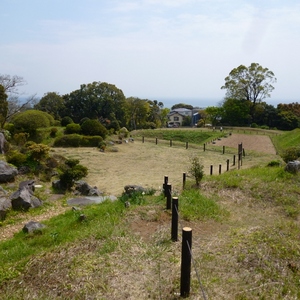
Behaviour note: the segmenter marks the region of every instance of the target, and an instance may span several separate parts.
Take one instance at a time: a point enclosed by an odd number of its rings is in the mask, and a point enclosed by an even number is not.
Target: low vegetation
[[[20,231],[12,237],[0,242],[0,255],[2,262],[0,273],[0,289],[1,299],[179,299],[180,281],[180,262],[181,242],[171,242],[170,232],[171,212],[165,209],[166,203],[161,190],[137,194],[132,197],[122,196],[115,202],[107,201],[98,205],[87,206],[80,210],[66,209],[66,212],[44,221],[46,228],[28,235]],[[298,299],[300,295],[299,289],[300,271],[299,257],[300,253],[299,230],[300,205],[299,196],[300,174],[291,174],[285,171],[282,159],[278,155],[278,160],[271,160],[263,165],[255,166],[247,169],[235,170],[218,175],[208,176],[201,173],[201,165],[198,161],[190,162],[201,175],[199,188],[195,188],[195,174],[189,174],[185,190],[173,192],[179,199],[180,234],[183,226],[191,227],[193,231],[192,253],[193,257],[191,288],[190,299],[200,299],[205,296],[209,299]],[[293,131],[293,141],[287,142],[285,134],[274,136],[273,140],[278,152],[299,145],[300,131]],[[182,141],[189,134],[189,142],[193,138],[201,144],[213,136],[200,137],[199,131],[184,131],[178,136],[179,130],[174,130],[173,138]],[[10,211],[8,218],[1,223],[3,230],[22,219],[22,212],[14,213]],[[54,204],[46,200],[45,207],[34,213],[38,214],[52,209]],[[66,195],[57,204],[65,206]],[[154,130],[155,137],[159,137],[159,131]],[[87,218],[79,218],[83,213]],[[135,135],[144,136],[143,132]]]

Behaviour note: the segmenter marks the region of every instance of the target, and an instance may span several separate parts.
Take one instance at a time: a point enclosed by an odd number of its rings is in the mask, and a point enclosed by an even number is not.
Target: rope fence
[[[171,206],[169,208],[169,201],[167,198],[166,205],[167,210],[172,208],[171,231],[171,239],[174,243],[178,241],[178,225],[179,223],[182,234],[181,257],[181,266],[180,289],[180,296],[184,298],[188,297],[190,293],[191,271],[191,266],[193,266],[202,296],[204,300],[208,300],[207,299],[206,293],[200,278],[200,274],[197,267],[195,259],[193,258],[192,249],[192,228],[183,226],[183,223],[180,217],[178,206],[178,197],[172,197]],[[168,181],[168,176],[165,176],[164,181],[164,195],[171,195],[172,191],[171,185]]]

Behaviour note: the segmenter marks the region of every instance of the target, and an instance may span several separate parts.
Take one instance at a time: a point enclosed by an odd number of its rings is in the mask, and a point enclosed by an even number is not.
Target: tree
[[[226,94],[226,98],[229,98],[243,101],[250,102],[250,116],[254,119],[255,110],[255,106],[259,103],[264,99],[270,97],[270,93],[275,89],[272,84],[276,82],[275,74],[267,68],[264,68],[257,63],[253,63],[248,67],[241,65],[238,67],[233,69],[225,79],[225,85],[220,88],[227,90]]]
[[[88,117],[92,119],[104,120],[107,119],[109,120],[111,113],[115,113],[115,118],[120,122],[121,126],[125,125],[126,119],[126,99],[122,91],[114,85],[103,82],[93,82],[93,83],[81,85],[79,90],[74,91],[68,95],[63,96],[65,103],[66,110],[65,111],[65,116],[69,116],[75,121],[73,122],[79,123],[81,119]]]
[[[48,113],[53,116],[56,120],[60,120],[61,118],[62,113],[65,108],[63,97],[58,94],[59,93],[53,92],[49,92],[45,94],[44,95],[36,105],[34,105],[34,109],[43,111]]]
[[[6,120],[5,116],[7,116],[8,106],[7,98],[7,94],[5,92],[4,86],[0,85],[0,125],[2,129]]]
[[[135,97],[130,97],[126,99],[127,104],[127,108],[129,116],[129,128],[134,130],[142,128],[147,123],[149,114],[150,114],[150,105],[148,101],[149,100],[142,99]]]
[[[176,104],[171,107],[171,111],[172,110],[179,108],[184,108],[192,110],[193,108],[193,106],[188,104],[180,103],[178,104]]]
[[[206,116],[209,120],[210,118],[211,124],[215,126],[220,121],[223,111],[222,107],[220,107],[210,106],[205,109],[206,115]]]
[[[33,103],[37,101],[35,95],[30,96],[26,99],[21,101],[20,100],[18,96],[19,93],[17,88],[26,84],[25,80],[22,77],[15,75],[11,77],[10,75],[1,75],[0,73],[0,83],[4,88],[4,90],[8,97],[7,99],[8,105],[8,109],[6,115],[2,115],[3,121],[4,123],[9,120],[16,114],[30,108]]]

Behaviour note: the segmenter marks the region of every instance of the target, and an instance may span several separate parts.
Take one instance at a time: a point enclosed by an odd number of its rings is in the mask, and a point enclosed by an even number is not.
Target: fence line
[[[191,243],[190,245],[187,240],[187,247],[190,258],[182,258],[181,273],[181,296],[184,297],[189,296],[190,284],[190,262],[192,262],[195,270],[196,275],[199,286],[204,300],[207,299],[205,291],[201,281],[199,272],[197,268],[195,260],[194,260],[191,248]],[[178,197],[172,197],[172,215],[171,234],[171,238],[173,242],[178,241],[178,223],[180,224],[181,230],[184,233],[184,228],[178,209]],[[171,188],[169,184],[164,186],[167,188],[166,195],[171,194]],[[182,245],[182,256],[188,254],[184,253],[184,245]],[[189,264],[188,266],[184,266],[185,263]],[[176,220],[177,226],[175,223]],[[184,241],[181,242],[184,243]]]

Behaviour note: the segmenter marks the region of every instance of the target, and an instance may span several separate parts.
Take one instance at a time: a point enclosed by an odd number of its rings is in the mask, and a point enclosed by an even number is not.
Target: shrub
[[[19,167],[25,165],[27,159],[27,155],[19,152],[20,151],[14,150],[10,150],[5,154],[7,162],[14,165],[14,166]]]
[[[66,116],[62,118],[61,122],[61,126],[65,127],[66,126],[69,124],[74,123],[71,117],[67,116]]]
[[[15,134],[13,137],[14,140],[18,146],[22,146],[26,143],[28,138],[29,138],[29,134],[27,133],[18,133],[19,134]]]
[[[4,129],[8,131],[12,134],[14,133],[15,127],[14,129],[14,124],[10,123],[6,123],[4,126]]]
[[[290,161],[297,160],[300,156],[300,147],[290,147],[288,148],[283,152],[282,157],[283,159],[286,163]]]
[[[194,178],[195,178],[196,184],[198,187],[202,179],[204,175],[203,166],[200,162],[199,158],[196,156],[194,156],[190,158],[191,165],[190,166],[189,171]]]
[[[58,129],[56,127],[52,127],[54,128],[51,128],[50,133],[50,137],[52,138],[56,137],[56,136]]]
[[[94,120],[88,120],[84,122],[81,126],[82,132],[84,135],[95,136],[101,136],[104,140],[107,134],[107,130],[98,120],[92,119]]]
[[[83,136],[81,142],[81,146],[90,147],[99,147],[100,143],[102,143],[103,142],[103,138],[100,136]]]
[[[78,147],[82,144],[81,143],[82,136],[77,134],[69,134],[71,135],[67,135],[60,137],[56,138],[54,142],[54,147]]]
[[[66,160],[64,165],[62,165],[59,169],[60,173],[59,177],[61,185],[64,188],[70,190],[76,181],[88,175],[88,169],[85,167],[79,164],[79,160],[73,159],[68,159],[70,160]]]
[[[77,134],[75,133],[80,134],[81,132],[81,126],[79,124],[73,123],[71,123],[67,125],[65,131],[66,134]]]
[[[33,143],[34,144],[30,145],[27,147],[29,155],[29,158],[35,161],[41,162],[40,161],[44,160],[49,157],[50,147],[46,145]]]
[[[14,125],[16,132],[26,132],[30,134],[31,136],[36,134],[36,132],[38,128],[49,127],[50,125],[50,121],[49,114],[46,113],[41,111],[33,110],[28,110],[16,115],[12,120],[12,122]]]
[[[127,138],[129,133],[128,129],[126,127],[122,127],[119,132],[119,137],[120,139]]]

